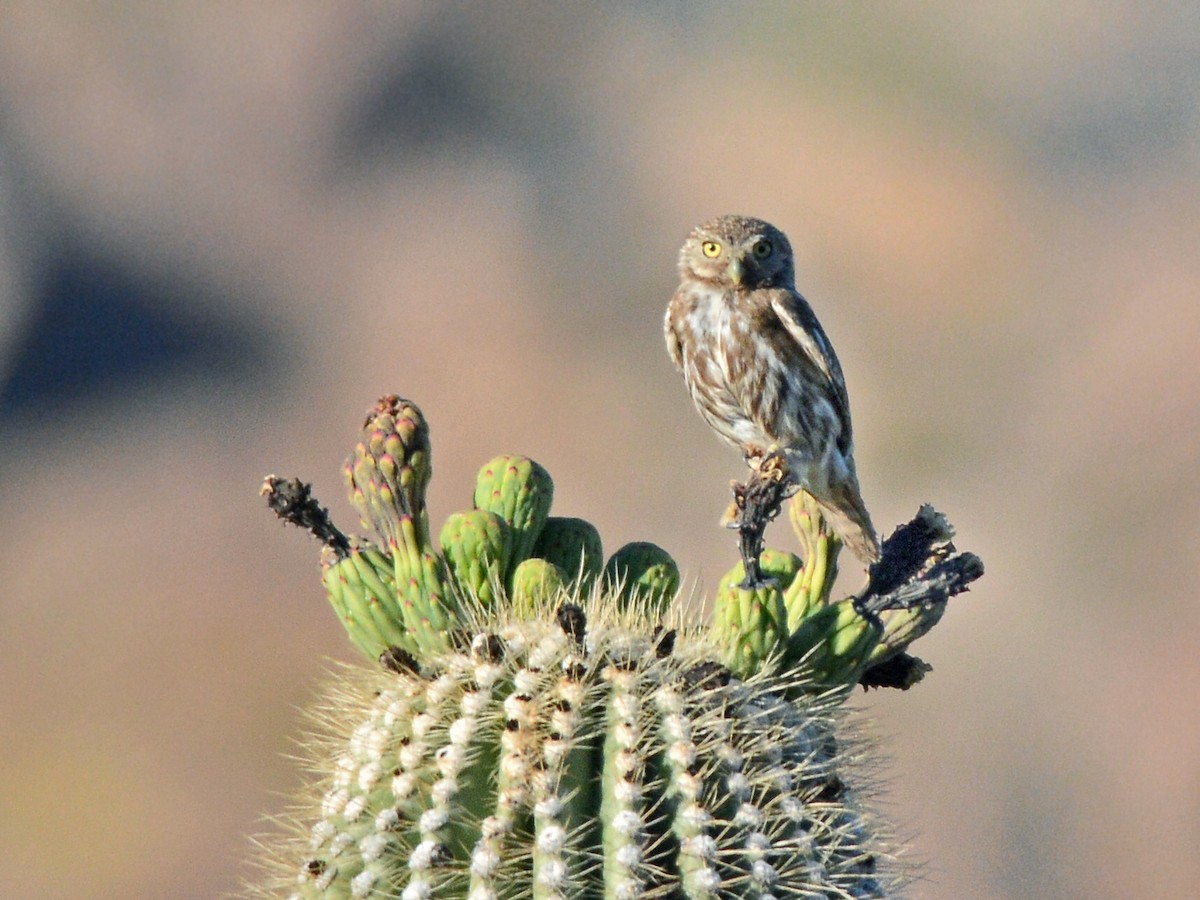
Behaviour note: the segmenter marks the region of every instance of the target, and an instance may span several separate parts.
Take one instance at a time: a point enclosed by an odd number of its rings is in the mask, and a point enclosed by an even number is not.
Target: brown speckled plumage
[[[818,499],[838,535],[860,559],[868,563],[879,557],[879,544],[860,492],[853,457],[853,443],[848,398],[839,362],[811,307],[795,289],[792,251],[785,234],[762,220],[738,216],[722,216],[692,230],[679,255],[680,284],[666,311],[665,332],[669,353],[684,377],[701,416],[725,441],[739,448],[752,464],[775,451],[781,452],[796,483]]]

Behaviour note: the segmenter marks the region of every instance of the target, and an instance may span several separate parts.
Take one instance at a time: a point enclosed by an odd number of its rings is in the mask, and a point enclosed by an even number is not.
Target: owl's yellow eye
[[[759,240],[753,245],[752,250],[754,256],[761,259],[770,255],[773,250],[772,244],[766,240]]]
[[[721,247],[719,243],[714,241],[706,241],[702,243],[702,252],[706,257],[713,258],[717,257],[721,251]]]

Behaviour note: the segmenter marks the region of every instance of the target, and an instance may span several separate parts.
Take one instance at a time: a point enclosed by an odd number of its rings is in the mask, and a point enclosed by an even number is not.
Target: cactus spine
[[[583,900],[670,896],[679,898],[892,897],[906,879],[861,792],[872,783],[839,705],[856,682],[908,687],[928,669],[903,651],[942,616],[947,598],[983,571],[974,556],[953,554],[948,524],[929,508],[892,537],[866,591],[834,604],[828,599],[839,546],[809,501],[797,496],[792,512],[804,556],[766,550],[760,564],[769,581],[743,589],[740,565],[721,579],[711,630],[669,605],[679,586],[679,571],[665,550],[643,541],[620,548],[601,569],[600,535],[584,520],[549,517],[554,484],[543,468],[525,457],[499,456],[479,470],[474,509],[452,514],[432,545],[424,496],[430,473],[428,428],[414,403],[388,395],[372,410],[345,473],[350,497],[378,538],[374,542],[341,534],[301,482],[268,478],[263,491],[275,512],[323,540],[323,581],[331,604],[355,645],[378,664],[346,668],[317,716],[317,800],[289,824],[295,837],[271,842],[265,863],[270,871],[255,893],[300,898],[400,898],[404,900]]]

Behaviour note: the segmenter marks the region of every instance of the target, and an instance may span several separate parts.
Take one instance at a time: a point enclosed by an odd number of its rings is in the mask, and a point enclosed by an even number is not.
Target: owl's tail
[[[828,497],[816,497],[828,522],[836,534],[857,558],[869,565],[880,558],[880,543],[862,498],[856,478],[851,479],[832,486]]]

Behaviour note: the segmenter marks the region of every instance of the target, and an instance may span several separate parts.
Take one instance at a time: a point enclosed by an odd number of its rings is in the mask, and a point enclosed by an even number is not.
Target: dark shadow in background
[[[278,378],[283,357],[276,337],[249,327],[244,319],[225,320],[205,312],[214,306],[200,296],[212,292],[187,279],[162,279],[145,273],[133,261],[106,255],[82,241],[58,237],[43,247],[32,247],[34,311],[26,321],[0,389],[0,425],[7,427],[76,409],[91,401],[118,402],[124,393],[142,390],[160,380],[234,388],[250,379],[260,382]]]
[[[501,172],[506,183],[519,186],[522,235],[545,262],[530,278],[528,303],[552,306],[565,329],[606,333],[613,315],[642,315],[645,285],[641,272],[606,263],[646,236],[634,213],[642,203],[619,137],[604,133],[605,118],[595,116],[588,97],[577,92],[556,66],[530,65],[551,52],[564,61],[561,68],[593,66],[598,49],[589,32],[605,25],[565,8],[545,7],[516,34],[506,6],[453,7],[405,32],[367,63],[371,75],[350,95],[332,124],[329,178],[335,190],[391,180],[398,185],[436,173],[458,177],[458,173]],[[596,276],[605,278],[605,304],[560,303]],[[404,223],[412,229],[438,229],[440,212],[431,208],[419,219]]]
[[[351,99],[339,126],[339,161],[351,174],[381,164],[391,168],[425,160],[497,155],[522,168],[541,174],[548,161],[554,163],[554,147],[565,145],[578,152],[581,129],[562,86],[530,67],[528,58],[519,56],[524,40],[513,40],[507,9],[501,13],[474,7],[452,9],[407,31],[374,61],[374,76],[357,97]],[[564,39],[556,15],[537,16],[528,26],[545,44],[560,45]]]
[[[490,23],[486,9],[472,7],[464,13],[449,11],[435,23],[426,23],[407,33],[375,61],[375,74],[357,96],[351,97],[335,129],[335,177],[352,180],[385,172],[413,173],[431,163],[443,168],[482,160],[509,166],[518,172],[531,192],[542,216],[552,215],[557,205],[593,201],[587,188],[589,172],[601,165],[593,151],[599,139],[584,113],[559,82],[529,69],[528,60],[520,56],[520,41],[496,40],[497,29],[512,29],[505,17]],[[557,46],[565,39],[552,22],[546,24],[545,42]]]
[[[349,106],[340,137],[340,159],[353,170],[365,164],[402,165],[405,160],[424,159],[450,151],[466,156],[483,151],[506,150],[518,137],[508,132],[511,124],[489,96],[473,48],[427,32],[413,38],[411,44],[384,59],[375,78]]]

